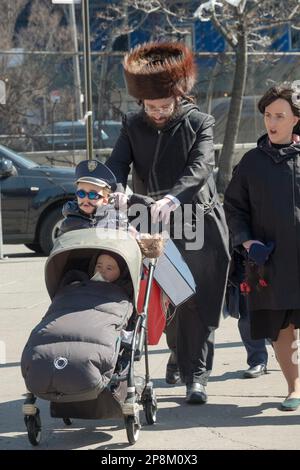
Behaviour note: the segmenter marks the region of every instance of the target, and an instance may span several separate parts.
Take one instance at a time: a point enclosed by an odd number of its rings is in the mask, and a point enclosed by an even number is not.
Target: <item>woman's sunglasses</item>
[[[89,200],[96,200],[103,199],[104,197],[104,196],[100,194],[95,191],[91,191],[87,192],[85,190],[81,189],[76,191],[76,196],[82,199],[86,197],[88,197]]]

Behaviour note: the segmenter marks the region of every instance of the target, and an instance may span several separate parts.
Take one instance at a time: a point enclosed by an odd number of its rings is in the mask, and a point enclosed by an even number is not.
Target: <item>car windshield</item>
[[[4,146],[0,145],[0,158],[10,158],[14,161],[13,162],[29,169],[35,167],[40,166],[35,162],[34,162],[28,158],[25,157]]]

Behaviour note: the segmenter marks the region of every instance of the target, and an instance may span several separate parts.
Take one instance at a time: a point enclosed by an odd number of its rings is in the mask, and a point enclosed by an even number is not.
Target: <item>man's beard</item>
[[[142,112],[142,114],[143,118],[147,124],[153,128],[158,130],[162,129],[176,118],[181,112],[181,103],[176,102],[172,114],[165,119],[160,123],[155,122],[145,111],[143,107]]]

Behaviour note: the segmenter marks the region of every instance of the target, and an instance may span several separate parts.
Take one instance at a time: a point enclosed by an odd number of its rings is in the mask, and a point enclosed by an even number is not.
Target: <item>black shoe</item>
[[[187,384],[186,387],[186,402],[190,404],[203,404],[207,402],[207,395],[205,390],[205,386],[199,383],[193,383],[191,384]]]
[[[267,369],[265,364],[258,364],[257,366],[251,367],[247,370],[244,372],[243,377],[246,378],[256,378],[267,373]]]
[[[180,382],[181,381],[180,377],[180,373],[177,364],[167,364],[166,372],[166,376],[165,379],[167,384],[176,384]]]

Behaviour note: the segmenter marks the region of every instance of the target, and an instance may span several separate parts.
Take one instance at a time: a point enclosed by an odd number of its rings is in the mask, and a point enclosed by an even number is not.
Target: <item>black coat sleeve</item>
[[[151,197],[135,193],[134,193],[130,195],[128,201],[128,205],[129,207],[136,204],[143,205],[147,207],[151,207],[151,205],[155,203],[155,200],[152,198]]]
[[[251,228],[251,209],[249,197],[247,174],[247,160],[245,155],[241,162],[234,170],[232,178],[225,193],[224,200],[224,207],[226,218],[230,233],[231,242],[233,248],[237,247],[247,240],[253,239]]]
[[[188,154],[186,165],[183,173],[179,179],[168,193],[177,198],[180,202],[182,204],[190,203],[198,192],[206,182],[213,170],[214,166],[213,130],[214,120],[212,116],[207,115],[202,124],[197,132],[196,139],[191,149]]]
[[[123,118],[123,124],[121,130],[120,135],[117,141],[110,157],[106,162],[106,164],[111,170],[115,175],[118,183],[117,187],[117,191],[122,191],[124,192],[127,185],[128,176],[130,171],[130,166],[133,160],[132,154],[132,150],[130,142],[127,131],[126,115]]]

